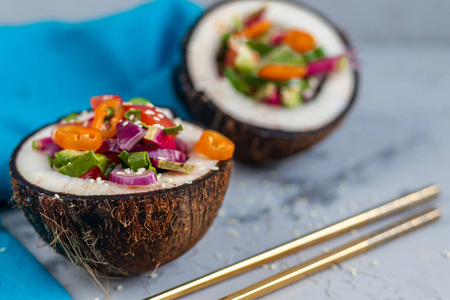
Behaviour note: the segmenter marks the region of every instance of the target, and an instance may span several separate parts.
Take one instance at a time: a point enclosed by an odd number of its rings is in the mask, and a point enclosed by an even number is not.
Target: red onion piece
[[[265,102],[268,104],[273,105],[277,105],[277,106],[281,105],[280,94],[279,89],[276,89],[272,95],[269,98],[265,99]]]
[[[43,150],[41,151],[46,154],[47,154],[53,158],[55,158],[55,153],[60,151],[63,149],[60,146],[55,143],[56,142],[51,141],[51,143],[47,144]]]
[[[157,179],[155,172],[152,170],[146,170],[141,173],[138,172],[126,173],[124,169],[119,165],[112,170],[109,179],[110,181],[117,184],[129,186],[144,186],[156,183]]]
[[[177,149],[176,145],[173,139],[169,136],[160,128],[153,126],[151,126],[149,130],[154,130],[153,138],[152,136],[150,139],[149,135],[145,135],[144,139],[143,139],[145,143],[161,148],[166,149],[173,149],[173,150]]]
[[[188,151],[188,147],[186,143],[182,140],[180,138],[176,137],[174,140],[175,144],[176,144],[177,150],[181,151],[186,154]]]
[[[266,10],[266,7],[264,7],[253,13],[244,20],[245,27],[248,27],[262,20],[263,17]]]
[[[144,137],[146,133],[145,129],[129,121],[120,122],[117,126],[117,132],[118,144],[120,149],[129,151]]]
[[[339,62],[344,58],[348,56],[346,55],[341,55],[334,57],[321,59],[310,63],[308,66],[306,76],[310,76],[329,73],[337,69],[339,65]]]
[[[101,147],[95,152],[100,154],[107,153],[121,153],[122,151],[120,147],[119,148],[118,140],[116,139],[105,139],[102,144]]]
[[[170,149],[165,149],[157,148],[152,146],[140,145],[139,144],[132,148],[131,152],[141,152],[146,151],[151,159],[157,159],[161,157],[168,161],[178,162],[183,163],[187,160],[185,155],[182,151]]]
[[[285,35],[283,33],[279,33],[281,34],[278,34],[272,37],[269,42],[270,44],[275,46],[281,44],[281,43],[284,39]]]
[[[50,137],[45,137],[47,138],[42,138],[38,140],[34,141],[37,143],[35,145],[33,141],[33,146],[36,145],[36,150],[41,150],[41,151],[48,145],[53,142],[52,138]]]

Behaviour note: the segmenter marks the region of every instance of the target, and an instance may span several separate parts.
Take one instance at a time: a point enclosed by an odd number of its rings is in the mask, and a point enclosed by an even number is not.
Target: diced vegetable
[[[152,170],[141,170],[137,172],[132,172],[117,165],[112,171],[109,178],[110,181],[117,184],[129,186],[144,186],[156,183],[157,182],[156,173]]]
[[[153,145],[160,148],[169,149],[176,149],[176,145],[172,138],[167,135],[162,129],[156,126],[150,126],[145,135],[143,139],[144,143],[151,145]]]
[[[302,31],[294,29],[292,29],[287,31],[284,38],[284,42],[288,45],[294,50],[300,53],[305,53],[311,51],[316,48],[315,44],[315,40],[309,33]]]
[[[91,97],[90,102],[92,109],[94,110],[103,102],[107,100],[116,99],[120,101],[122,103],[123,101],[121,97],[117,95],[99,95],[101,96],[97,96]]]
[[[233,154],[235,146],[233,142],[223,135],[215,131],[209,130],[205,130],[195,146],[195,150],[200,153],[211,159],[218,160],[226,160],[231,158]]]
[[[278,47],[268,54],[263,60],[267,63],[273,63],[294,64],[301,65],[305,64],[305,60],[303,56],[291,50],[289,47],[284,46],[282,47]]]
[[[54,133],[53,139],[55,143],[65,149],[82,150],[97,150],[102,144],[102,133],[97,129],[76,125],[63,125],[58,128]]]
[[[164,128],[163,131],[168,135],[178,135],[183,129],[182,125],[180,124],[177,126],[166,128]]]
[[[117,132],[118,144],[121,149],[129,151],[146,135],[147,130],[129,121],[118,122],[120,123],[117,126]]]
[[[175,162],[163,160],[164,159],[152,159],[154,166],[160,169],[175,171],[180,172],[192,174],[196,166],[193,165],[182,163]]]
[[[54,158],[55,158],[54,163],[54,165],[58,168],[59,168],[68,164],[72,162],[82,155],[86,154],[87,152],[88,151],[68,150],[62,150],[60,151],[55,153]]]
[[[95,114],[94,119],[92,123],[92,127],[101,131],[102,137],[106,139],[114,137],[116,134],[116,126],[119,121],[123,119],[125,111],[122,106],[122,101],[118,99],[113,99],[109,100],[104,100],[95,110]],[[114,116],[109,119],[109,124],[105,126],[104,123],[105,119],[110,113],[110,109],[114,109]]]
[[[252,13],[246,18],[245,17],[244,22],[245,26],[250,26],[256,23],[261,21],[263,17],[266,10],[266,6],[265,6],[261,8]]]
[[[133,171],[136,171],[141,168],[147,169],[151,168],[151,162],[147,152],[132,152],[128,157],[128,163],[130,167]]]
[[[272,64],[267,64],[259,70],[258,75],[262,78],[270,80],[279,81],[288,81],[292,79],[299,78],[303,78],[307,71],[304,66],[294,65]]]
[[[276,94],[277,87],[275,84],[271,83],[268,83],[261,87],[260,87],[254,95],[254,97],[255,99],[260,101],[261,100],[267,99],[273,95],[275,92]]]
[[[129,120],[133,122],[137,121],[141,121],[141,110],[139,109],[135,109],[137,110],[129,110],[125,112],[124,117]]]
[[[270,97],[268,97],[265,101],[267,104],[279,106],[281,103],[280,97],[280,93],[279,89],[276,89]]]
[[[101,154],[110,152],[111,153],[119,153],[123,150],[120,147],[117,139],[104,139],[101,146],[96,152]]]
[[[312,51],[304,54],[304,56],[306,63],[310,63],[310,62],[318,60],[323,58],[326,56],[323,48],[322,47],[318,47]]]
[[[138,105],[145,105],[150,104],[152,103],[148,100],[144,98],[140,97],[135,97],[137,98],[134,98],[128,101],[130,103]]]
[[[306,76],[311,76],[315,75],[326,74],[338,69],[342,61],[348,61],[348,59],[347,55],[341,55],[339,56],[330,58],[326,58],[310,63],[307,68]]]
[[[100,161],[97,157],[93,151],[89,151],[89,152],[83,155],[77,157],[74,161],[67,164],[59,168],[58,167],[58,171],[63,174],[73,177],[79,177],[89,171],[93,167],[98,165]]]
[[[258,53],[245,44],[239,44],[238,48],[237,49],[237,54],[234,61],[234,65],[241,73],[246,74],[252,73],[254,71],[259,67],[259,57]]]
[[[230,82],[237,91],[242,93],[246,95],[250,95],[250,89],[248,85],[246,83],[239,75],[239,74],[229,67],[228,67],[224,69],[224,74],[225,76]]]
[[[62,120],[66,122],[75,121],[79,120],[78,119],[78,114],[74,112],[68,116],[64,117]]]
[[[180,152],[187,153],[188,151],[188,147],[186,143],[178,137],[174,139],[175,145],[176,143],[177,150],[182,151]]]
[[[263,56],[275,49],[275,46],[271,45],[252,40],[248,40],[250,41],[247,41],[247,46],[254,50],[254,51],[258,52],[259,55]]]
[[[175,126],[174,122],[169,118],[161,111],[155,108],[145,105],[139,105],[124,103],[124,105],[125,111],[132,110],[141,110],[141,121],[147,125],[150,126],[157,124],[161,125],[165,128],[167,127],[171,127]]]
[[[109,176],[105,176],[102,172],[98,166],[95,166],[82,175],[81,174],[80,178],[85,179],[96,179],[100,177],[103,180],[107,180]]]
[[[130,167],[128,160],[130,153],[125,150],[123,150],[118,156],[119,160],[120,158],[121,166],[124,168]]]
[[[45,146],[45,148],[41,151],[44,153],[48,155],[53,158],[55,157],[55,153],[62,150],[62,149],[59,145],[52,141],[52,142]]]
[[[300,84],[295,84],[290,86],[281,88],[281,101],[284,106],[289,108],[293,108],[296,107],[302,103],[302,91],[300,88]]]
[[[146,151],[151,159],[155,159],[162,158],[168,161],[180,162],[184,162],[186,161],[186,157],[184,152],[179,150],[157,148],[152,146],[141,145],[137,144],[132,150],[132,152],[137,152]]]
[[[32,143],[32,149],[35,150],[42,150],[48,145],[53,142],[52,138],[50,137],[45,137],[47,138],[42,138],[38,140],[33,140]]]
[[[272,26],[272,22],[264,20],[261,20],[261,21],[254,23],[249,26],[245,27],[241,32],[244,37],[251,39],[260,36],[268,31]]]

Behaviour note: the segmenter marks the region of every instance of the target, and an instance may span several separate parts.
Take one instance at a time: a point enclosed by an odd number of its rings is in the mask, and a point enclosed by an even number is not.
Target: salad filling
[[[236,16],[233,22],[233,28],[229,31],[222,35],[220,48],[217,54],[217,61],[219,74],[225,77],[236,91],[255,101],[271,105],[289,108],[294,108],[313,100],[324,82],[328,74],[341,70],[347,67],[350,57],[349,53],[343,53],[339,55],[327,56],[326,52],[313,35],[304,29],[279,26],[266,18],[266,7],[263,7],[242,18]]]
[[[103,95],[91,98],[91,107],[95,113],[72,114],[51,128],[50,136],[43,136],[39,133],[39,138],[33,139],[31,143],[32,149],[46,154],[51,170],[67,176],[98,182],[107,182],[130,187],[142,187],[157,184],[163,173],[172,172],[182,174],[192,175],[201,164],[189,156],[198,156],[201,161],[204,157],[210,160],[226,160],[232,157],[235,145],[223,135],[217,133],[212,137],[209,131],[194,130],[193,125],[185,124],[189,132],[195,132],[196,136],[194,141],[182,138],[185,128],[179,119],[169,117],[165,111],[152,105],[148,100],[141,98],[136,98],[124,103],[121,97],[114,95]],[[204,135],[209,137],[210,143],[199,142],[205,139]],[[196,143],[194,147],[189,146],[192,142]]]

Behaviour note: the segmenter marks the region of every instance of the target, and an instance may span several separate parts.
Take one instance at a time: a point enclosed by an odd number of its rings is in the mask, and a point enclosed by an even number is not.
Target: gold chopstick
[[[222,281],[270,262],[312,246],[322,242],[326,241],[355,229],[383,218],[400,212],[427,202],[435,198],[439,193],[439,189],[437,185],[432,185],[392,201],[324,228],[304,236],[292,241],[246,259],[229,266],[168,290],[161,293],[144,299],[145,300],[163,300],[175,299],[198,290]]]
[[[237,300],[254,299],[269,293],[328,268],[335,264],[343,261],[376,247],[402,235],[428,224],[438,219],[441,214],[439,209],[428,209],[428,210],[410,217],[383,229],[352,241],[334,249],[327,253],[315,257],[302,263],[263,280],[245,288],[220,299],[221,300]]]

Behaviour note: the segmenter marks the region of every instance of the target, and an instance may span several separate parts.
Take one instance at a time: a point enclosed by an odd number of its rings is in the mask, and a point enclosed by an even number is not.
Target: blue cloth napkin
[[[8,161],[13,150],[22,139],[35,130],[75,111],[81,111],[89,108],[90,96],[102,94],[118,94],[126,100],[138,96],[150,99],[153,103],[174,108],[183,119],[188,115],[173,89],[173,68],[181,61],[182,41],[189,28],[202,11],[200,7],[190,2],[182,0],[158,0],[124,13],[89,22],[77,23],[47,22],[22,26],[0,26],[0,97],[2,105],[0,112],[0,148],[0,201],[6,201],[12,194],[9,180]]]
[[[0,202],[9,199],[12,193],[11,189],[8,164],[11,153],[23,138],[39,128],[75,111],[81,111],[89,108],[90,96],[102,94],[117,94],[127,99],[139,96],[152,100],[155,104],[175,108],[181,117],[188,116],[174,90],[172,77],[174,68],[181,62],[181,48],[182,40],[190,26],[202,12],[201,8],[190,2],[183,0],[157,0],[127,12],[93,21],[78,23],[46,22],[22,26],[0,26],[0,96],[2,107],[0,111],[0,147]],[[6,248],[5,252],[0,252],[0,299],[69,299],[69,295],[33,256],[16,240],[0,227],[0,248]]]

